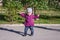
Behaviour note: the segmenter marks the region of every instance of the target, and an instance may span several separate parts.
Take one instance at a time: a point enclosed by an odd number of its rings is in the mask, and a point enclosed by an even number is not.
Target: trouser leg
[[[30,27],[31,33],[32,36],[34,33],[34,31],[33,27]]]
[[[25,27],[24,31],[24,35],[27,35],[28,27]]]

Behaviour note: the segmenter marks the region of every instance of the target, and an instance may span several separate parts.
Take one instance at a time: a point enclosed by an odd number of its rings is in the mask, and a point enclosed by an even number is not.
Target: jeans
[[[25,26],[24,33],[24,35],[28,35],[27,34],[28,29],[30,29],[31,33],[32,36],[34,32],[34,30],[32,26],[27,27],[29,26]]]

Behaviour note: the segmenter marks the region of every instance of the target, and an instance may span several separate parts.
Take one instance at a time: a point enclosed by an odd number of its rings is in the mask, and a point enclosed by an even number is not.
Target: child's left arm
[[[38,19],[40,15],[38,14],[36,15],[34,15],[34,19]]]

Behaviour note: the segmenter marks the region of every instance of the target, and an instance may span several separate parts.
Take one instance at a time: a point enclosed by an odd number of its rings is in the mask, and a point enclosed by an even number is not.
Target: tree
[[[48,4],[50,8],[59,9],[60,9],[59,2],[59,0],[49,0]]]
[[[8,0],[4,1],[4,7],[7,8],[7,14],[6,12],[7,17],[5,17],[6,20],[12,22],[18,19],[19,15],[18,17],[17,11],[22,9],[22,5],[21,2],[17,1],[13,1],[15,0],[11,1],[13,0],[6,1]],[[19,6],[18,7],[18,5],[19,5]]]

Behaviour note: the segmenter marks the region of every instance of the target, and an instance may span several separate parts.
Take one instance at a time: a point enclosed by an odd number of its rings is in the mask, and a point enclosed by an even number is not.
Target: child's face
[[[29,12],[26,14],[30,15],[33,13]]]

